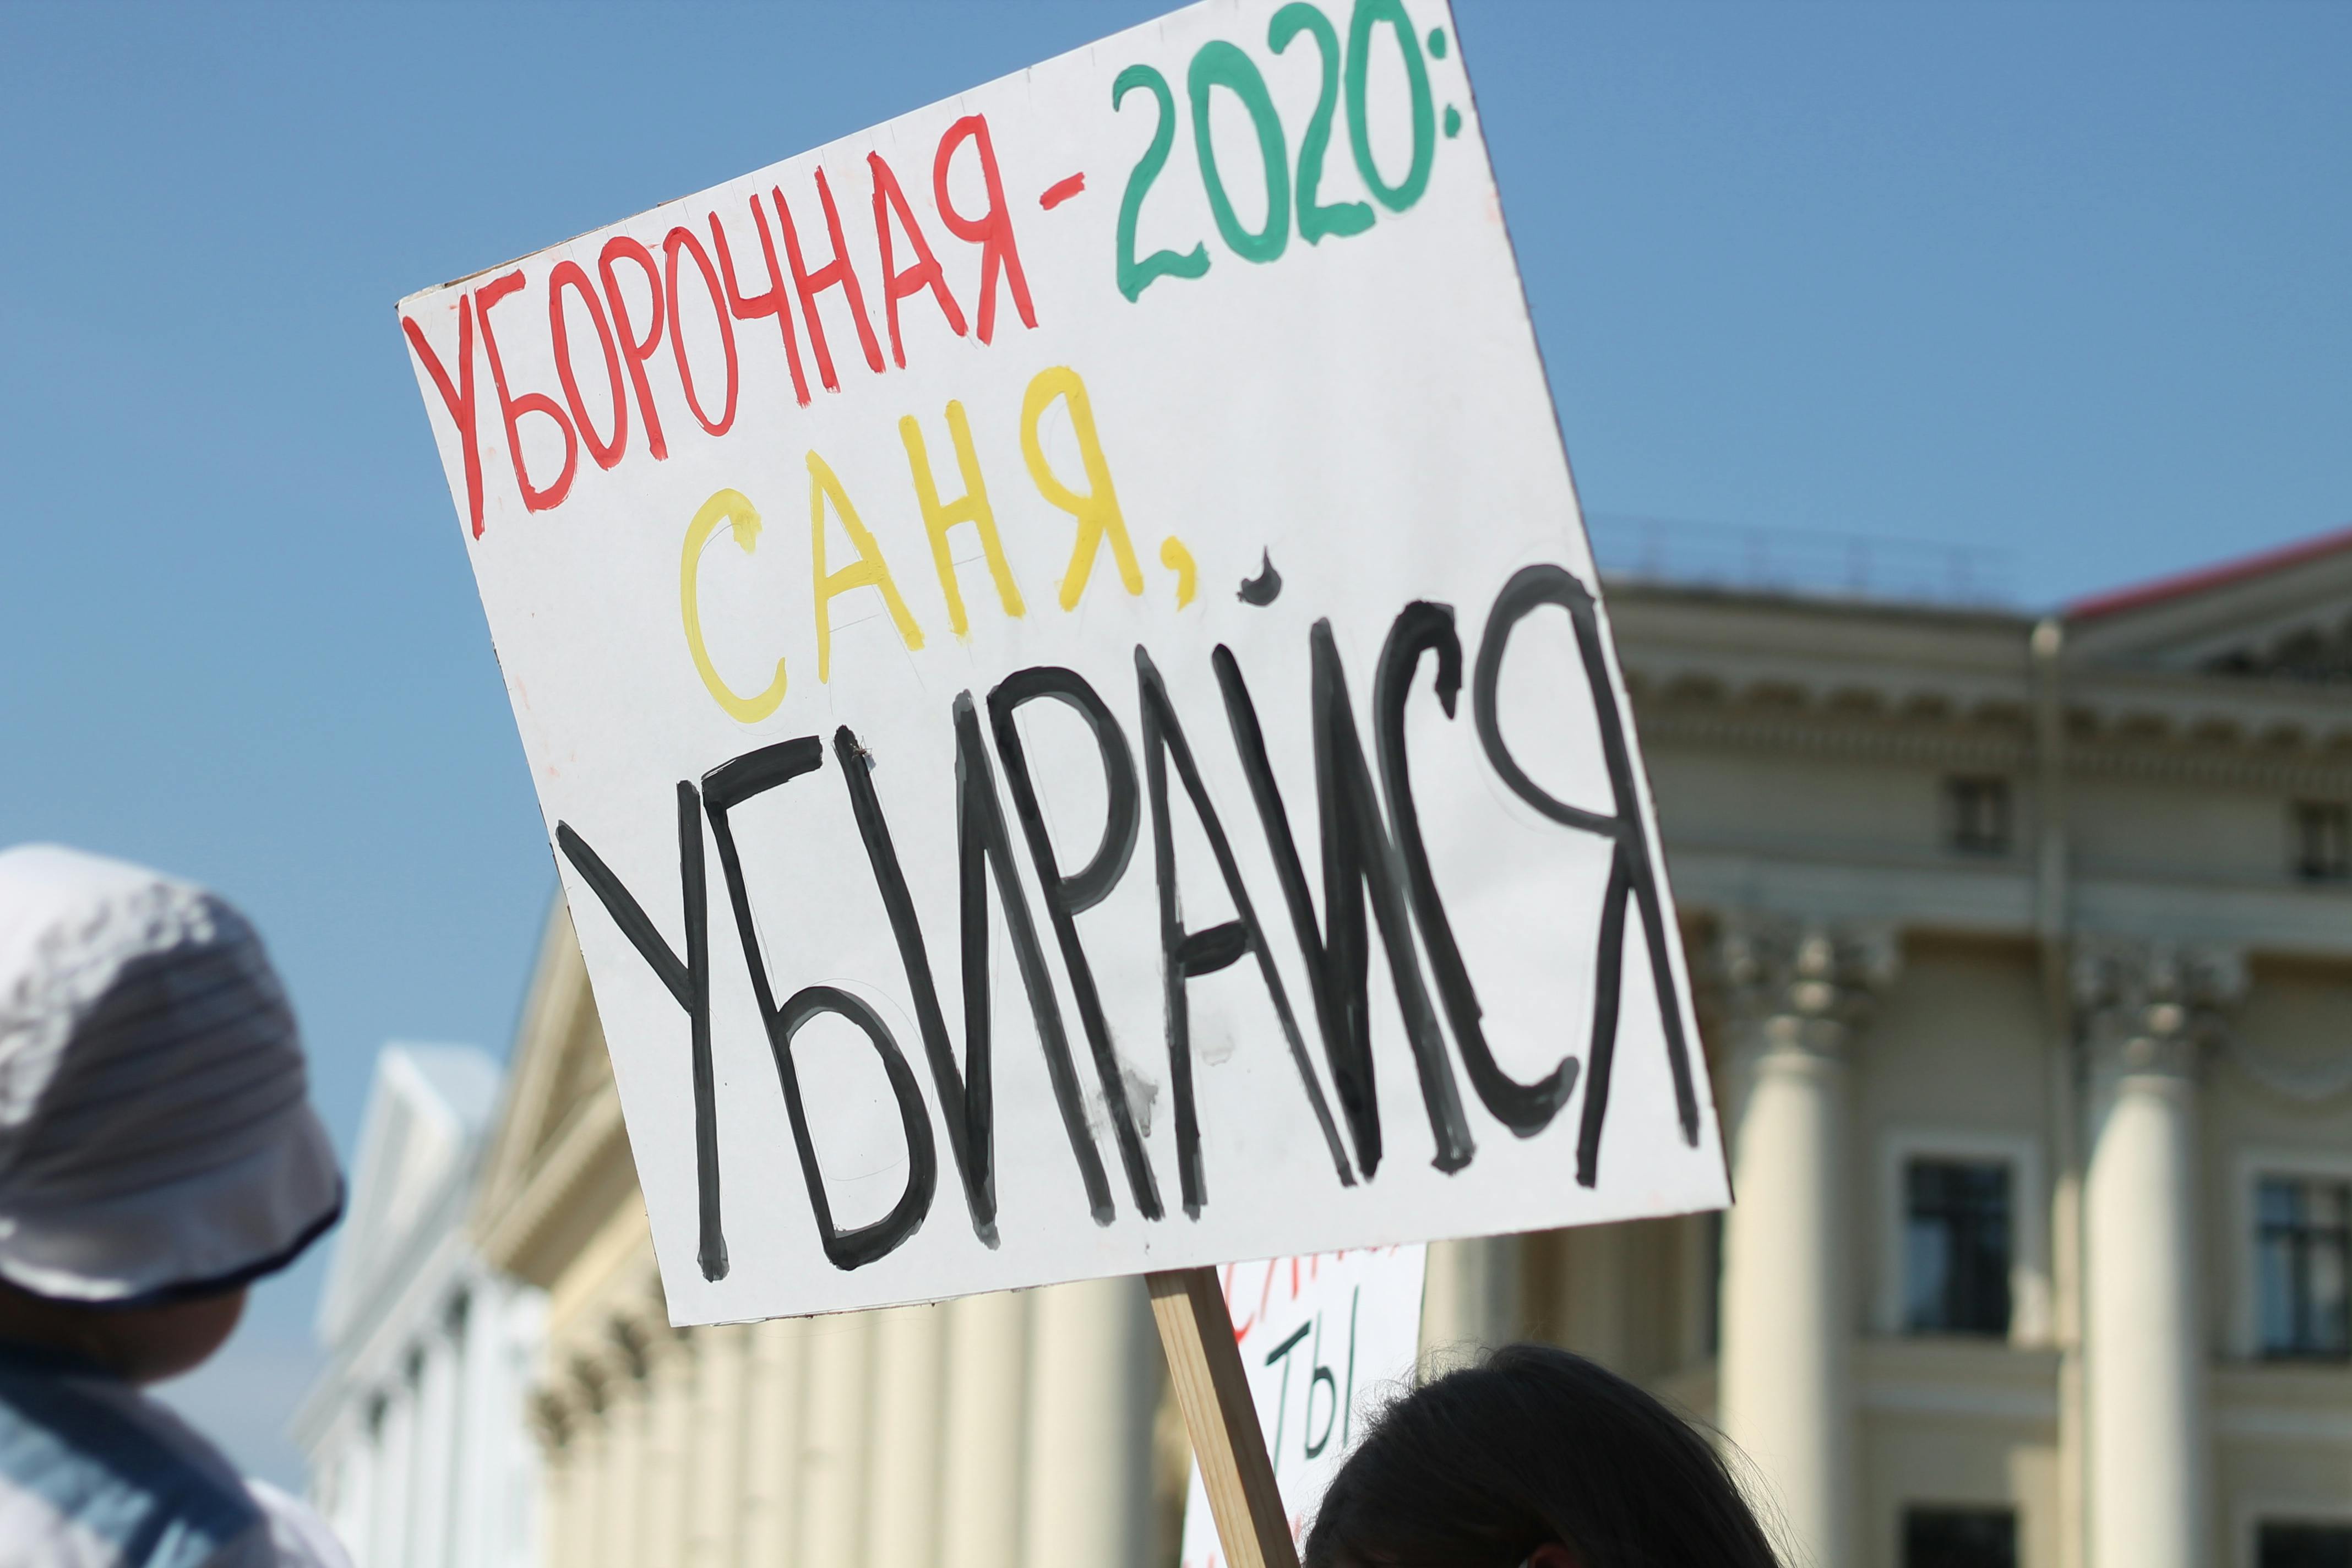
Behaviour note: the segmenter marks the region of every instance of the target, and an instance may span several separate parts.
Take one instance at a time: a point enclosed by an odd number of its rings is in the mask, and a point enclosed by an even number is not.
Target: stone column
[[[686,1562],[689,1568],[734,1568],[740,1554],[746,1447],[746,1396],[752,1384],[751,1375],[751,1329],[740,1324],[698,1330],[688,1482],[689,1500]]]
[[[805,1346],[807,1386],[805,1414],[798,1436],[797,1518],[793,1521],[796,1562],[803,1568],[861,1568],[866,1560],[866,1534],[875,1313],[851,1312],[816,1320],[810,1327]]]
[[[610,1545],[614,1489],[611,1476],[613,1380],[606,1362],[577,1354],[560,1360],[551,1355],[553,1365],[536,1395],[536,1424],[544,1458],[534,1557],[539,1563],[566,1564],[568,1568],[612,1568],[615,1555]]]
[[[947,1360],[940,1506],[945,1521],[940,1561],[944,1568],[1021,1568],[1021,1474],[1029,1346],[1029,1309],[1035,1293],[997,1292],[961,1299],[947,1305]]]
[[[666,1321],[666,1308],[656,1303],[638,1327],[648,1351],[645,1387],[647,1403],[646,1447],[644,1457],[645,1514],[640,1529],[638,1563],[677,1564],[688,1558],[694,1479],[690,1469],[699,1359],[705,1349],[702,1330],[671,1328]]]
[[[547,1563],[583,1563],[589,1561],[574,1513],[593,1477],[590,1469],[590,1429],[595,1418],[592,1390],[573,1378],[534,1388],[526,1399],[530,1436],[540,1448],[540,1504],[536,1515],[536,1559]],[[511,1540],[501,1540],[502,1550],[486,1568],[512,1568]]]
[[[1057,1286],[1034,1293],[1032,1309],[1024,1523],[1024,1568],[1137,1568],[1149,1553],[1150,1458],[1159,1345],[1141,1279],[1126,1278]]]
[[[603,1412],[604,1442],[598,1502],[598,1537],[593,1544],[596,1568],[637,1568],[646,1561],[642,1552],[647,1499],[645,1479],[650,1406],[646,1347],[635,1320],[618,1314],[605,1323],[605,1342],[595,1349],[605,1365],[608,1390]]]
[[[339,1538],[346,1544],[359,1568],[370,1568],[366,1559],[373,1540],[372,1518],[376,1471],[380,1459],[365,1410],[356,1421],[345,1415],[336,1470],[331,1520]]]
[[[1723,1431],[1754,1462],[1801,1559],[1824,1568],[1848,1568],[1857,1562],[1855,1516],[1858,1500],[1849,1361],[1856,1315],[1848,1262],[1849,1116],[1845,1094],[1846,1056],[1871,997],[1895,972],[1899,948],[1892,930],[1846,930],[1780,917],[1746,916],[1726,921],[1717,956],[1737,1030],[1731,1067],[1730,1155],[1737,1204],[1725,1217],[1718,1410]]]
[[[446,1568],[475,1568],[476,1543],[480,1537],[478,1484],[482,1429],[475,1415],[474,1314],[472,1297],[462,1289],[447,1301],[443,1315],[444,1355],[447,1369],[445,1382],[442,1450],[438,1457],[442,1517],[440,1542],[434,1560]]]
[[[871,1475],[866,1531],[868,1568],[936,1568],[940,1537],[940,1471],[946,1314],[942,1307],[933,1305],[903,1307],[877,1313]]]
[[[1622,1223],[1580,1227],[1560,1234],[1552,1270],[1554,1295],[1560,1315],[1556,1326],[1564,1345],[1613,1370],[1628,1372],[1636,1331],[1637,1304],[1629,1285],[1635,1276],[1631,1228]]]
[[[2197,1058],[2243,990],[2243,963],[2233,953],[2145,942],[2091,940],[2078,944],[2074,976],[2090,1077],[2083,1242],[2087,1560],[2092,1568],[2189,1568],[2206,1560],[2211,1538],[2210,1471],[2198,1247]]]
[[[569,1440],[570,1481],[564,1500],[566,1518],[561,1534],[572,1546],[572,1555],[562,1559],[542,1554],[541,1562],[576,1563],[582,1568],[624,1568],[615,1530],[623,1516],[623,1489],[615,1479],[616,1424],[621,1390],[606,1362],[580,1355],[571,1362],[566,1382],[578,1392],[577,1420]]]
[[[411,1514],[415,1500],[414,1441],[417,1378],[410,1374],[422,1367],[404,1368],[386,1395],[379,1426],[379,1447],[383,1460],[378,1506],[374,1517],[375,1535],[369,1553],[370,1568],[409,1568]]]
[[[1524,1336],[1520,1306],[1522,1237],[1506,1236],[1432,1243],[1428,1249],[1419,1354],[1424,1365],[1436,1372],[1470,1363],[1479,1354]]]
[[[793,1568],[800,1561],[796,1554],[801,1443],[806,1387],[804,1352],[811,1328],[832,1321],[821,1319],[772,1320],[748,1327],[751,1342],[747,1374],[741,1563],[748,1568]]]

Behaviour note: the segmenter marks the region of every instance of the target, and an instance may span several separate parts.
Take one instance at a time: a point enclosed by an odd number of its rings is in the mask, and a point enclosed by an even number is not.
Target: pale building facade
[[[312,1500],[349,1550],[356,1568],[527,1568],[534,1563],[539,1454],[526,1417],[526,1399],[537,1372],[542,1302],[538,1291],[486,1266],[465,1226],[499,1086],[499,1068],[483,1052],[462,1047],[392,1045],[380,1053],[355,1163],[349,1213],[330,1261],[317,1325],[331,1359],[295,1416],[294,1436],[308,1456]]]
[[[514,1054],[514,1089],[494,1141],[475,1226],[490,1262],[547,1290],[546,1341],[530,1411],[546,1454],[540,1562],[552,1568],[630,1568],[656,1562],[686,1568],[1118,1568],[1174,1559],[1170,1492],[1183,1485],[1181,1432],[1162,1411],[1159,1348],[1139,1280],[1127,1279],[980,1297],[939,1306],[681,1331],[669,1328],[604,1045],[567,914],[551,917]]]
[[[2352,1561],[2352,1363],[2347,1363],[2352,1151],[2352,537],[2079,606],[2054,617],[1616,583],[1609,598],[1654,783],[1741,1205],[1728,1214],[1433,1248],[1423,1340],[1433,1347],[1534,1335],[1595,1355],[1719,1425],[1744,1451],[1798,1561],[1838,1568],[2313,1568]],[[547,1458],[540,1561],[553,1565],[1147,1564],[1171,1563],[1185,1452],[1133,1281],[986,1298],[935,1308],[680,1333],[667,1329],[593,1003],[561,912],[546,941],[475,1223],[488,1260],[550,1292],[533,1410]]]
[[[2052,619],[1618,585],[1611,599],[1696,971],[1740,1203],[1720,1224],[1696,1220],[1553,1238],[1555,1311],[1537,1325],[1676,1392],[1753,1456],[1804,1552],[1823,1564],[2028,1563],[2051,1568],[2292,1568],[2352,1560],[2352,1367],[2347,1364],[2347,1208],[2352,1161],[2352,536],[2080,605]]]

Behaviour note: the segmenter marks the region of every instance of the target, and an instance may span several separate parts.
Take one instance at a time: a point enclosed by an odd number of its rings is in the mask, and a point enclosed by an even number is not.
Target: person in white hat
[[[266,1568],[343,1562],[317,1517],[273,1489],[246,1481],[214,1447],[139,1389],[199,1365],[229,1337],[251,1281],[288,1265],[341,1216],[344,1191],[331,1148],[310,1102],[300,1039],[284,991],[254,931],[233,908],[206,890],[129,864],[50,845],[0,851],[0,1568]]]

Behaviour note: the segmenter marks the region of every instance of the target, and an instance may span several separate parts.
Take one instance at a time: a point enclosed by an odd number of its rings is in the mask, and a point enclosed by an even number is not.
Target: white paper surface
[[[1082,1278],[1703,1209],[1726,1201],[1724,1171],[1650,806],[1591,561],[1449,14],[1436,0],[1216,1],[400,305],[403,322],[605,1026],[672,1314],[683,1323],[858,1308]],[[1154,668],[1218,832],[1206,828],[1181,757],[1148,736],[1139,658]],[[964,964],[957,705],[967,697],[974,942]],[[1331,900],[1323,872],[1326,815],[1352,863],[1391,896]],[[1251,769],[1222,647],[1254,713],[1265,777]],[[1351,903],[1363,930],[1361,1001],[1344,957]],[[1614,1012],[1613,1058],[1601,1106],[1596,1028]],[[1414,1050],[1397,975],[1429,1020]],[[1099,743],[1059,683],[1108,717]],[[992,1021],[986,1064],[971,1056],[971,1016]]]
[[[1221,1272],[1241,1354],[1295,1542],[1303,1542],[1323,1495],[1381,1405],[1409,1390],[1417,1355],[1425,1273],[1425,1247],[1418,1245],[1227,1266]],[[1181,1552],[1181,1568],[1223,1568],[1225,1558],[1196,1461],[1189,1481]]]

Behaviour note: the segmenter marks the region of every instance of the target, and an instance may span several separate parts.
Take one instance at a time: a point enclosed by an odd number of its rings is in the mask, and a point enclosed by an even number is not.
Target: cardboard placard
[[[1416,1362],[1425,1278],[1426,1247],[1412,1246],[1230,1265],[1219,1272],[1288,1528],[1301,1546],[1321,1498],[1382,1404],[1409,1388]],[[1197,1463],[1189,1480],[1180,1557],[1181,1568],[1227,1568]]]
[[[1718,1207],[1726,1179],[1645,780],[1452,19],[1440,0],[1217,0],[402,304],[399,312],[516,712],[611,1049],[672,1315],[682,1324],[861,1308],[1068,1279]]]

